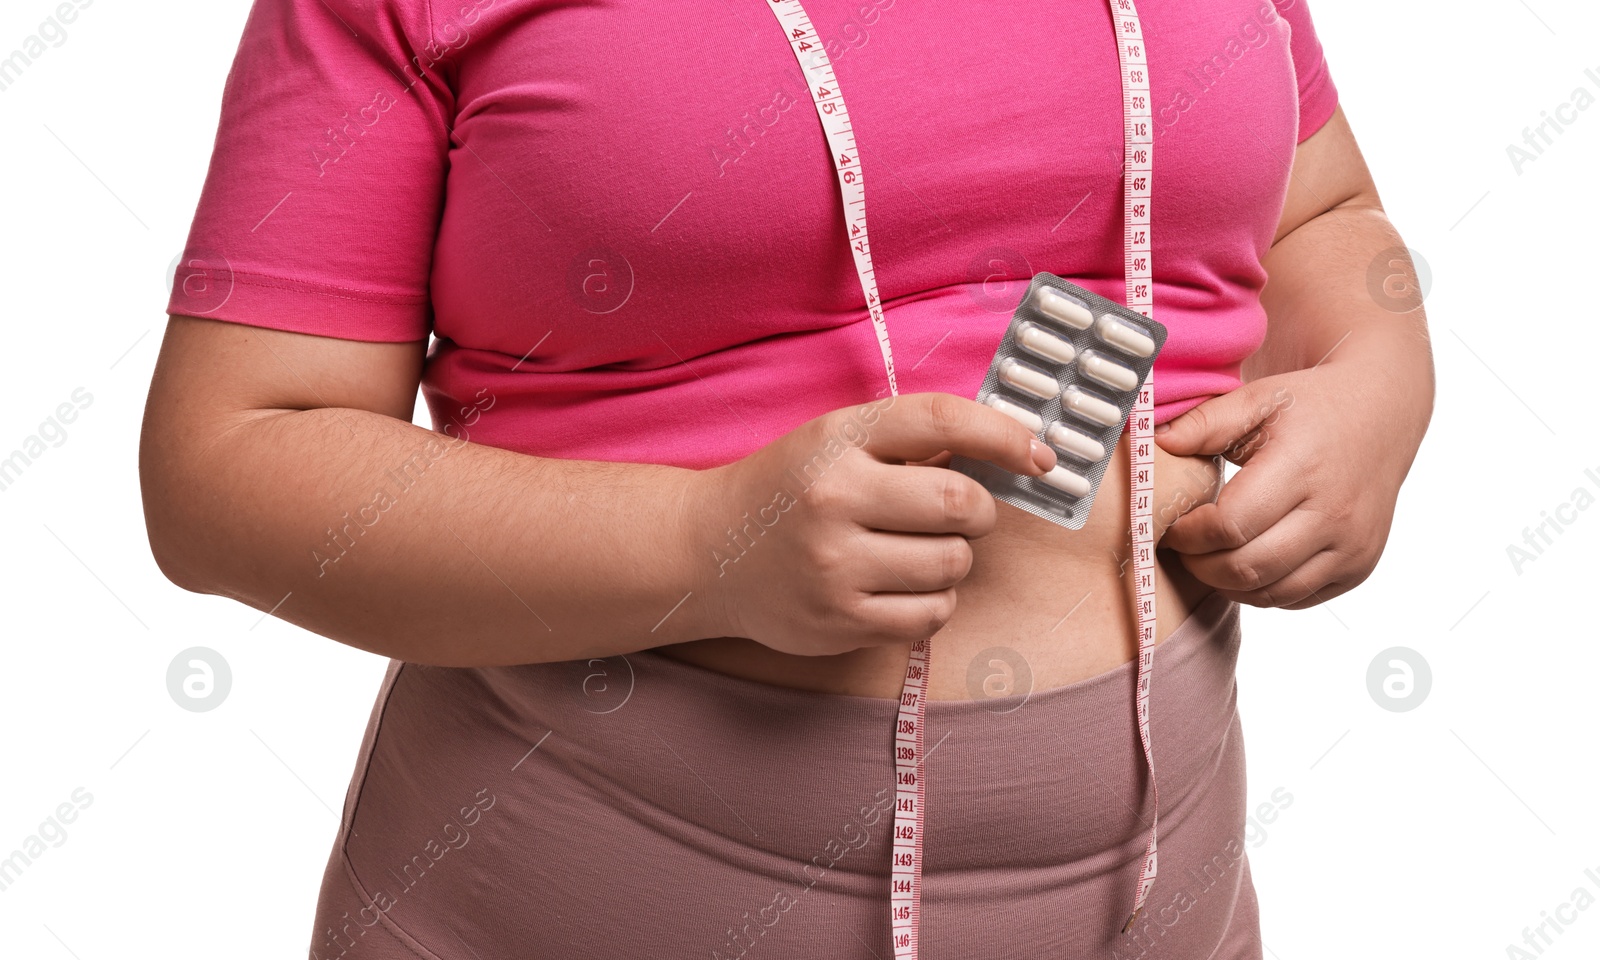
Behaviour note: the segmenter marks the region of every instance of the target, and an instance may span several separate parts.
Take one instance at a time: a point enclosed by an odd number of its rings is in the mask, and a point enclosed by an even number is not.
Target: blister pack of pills
[[[1139,391],[1167,337],[1167,330],[1156,321],[1047,272],[1035,274],[997,349],[975,399],[1020,421],[1057,453],[1057,467],[1039,478],[1015,474],[987,462],[960,456],[952,457],[950,467],[978,481],[996,498],[1072,530],[1083,527]]]

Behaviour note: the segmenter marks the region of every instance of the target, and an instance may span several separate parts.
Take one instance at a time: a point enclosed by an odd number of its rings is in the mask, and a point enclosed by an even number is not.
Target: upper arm
[[[146,436],[170,430],[172,424],[219,424],[264,412],[336,407],[367,410],[411,422],[427,341],[372,342],[285,331],[224,321],[176,315],[171,316],[157,361],[147,406]]]
[[[209,168],[167,305],[168,325],[149,401],[150,428],[281,410],[350,406],[410,420],[432,322],[430,287],[432,252],[443,207],[452,93],[434,66],[426,4],[411,0],[263,0],[253,5],[226,81]]]
[[[432,250],[443,205],[452,93],[436,69],[426,4],[411,0],[263,0],[253,5],[224,88],[209,168],[167,305],[170,317],[147,403],[141,453],[141,473],[158,487],[198,456],[223,433],[252,419],[320,407],[364,409],[410,422],[433,319],[429,289]]]
[[[220,437],[257,419],[320,407],[355,408],[411,422],[427,341],[393,343],[356,341],[249,326],[231,322],[173,315],[167,327],[148,394],[139,447],[139,474],[150,546],[157,564],[173,582],[183,582],[178,543],[183,539],[185,498],[194,495],[185,479],[206,466],[209,451]]]
[[[1297,228],[1334,208],[1344,206],[1364,206],[1382,209],[1374,182],[1341,107],[1316,132],[1299,144],[1294,154],[1285,204],[1273,240],[1274,245]]]

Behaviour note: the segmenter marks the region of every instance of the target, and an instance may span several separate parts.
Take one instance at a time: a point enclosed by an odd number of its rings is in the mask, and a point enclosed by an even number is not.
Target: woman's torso
[[[534,455],[710,466],[736,459],[817,415],[881,395],[884,373],[851,256],[827,145],[788,44],[766,4],[700,0],[671,7],[472,0],[452,12],[436,7],[432,29],[455,100],[451,163],[431,276],[437,337],[422,383],[436,426]],[[902,392],[937,390],[973,397],[1028,277],[1044,269],[1122,300],[1121,81],[1106,3],[964,5],[949,0],[805,1],[849,107],[865,180],[872,251]],[[1155,110],[1153,231],[1156,317],[1171,331],[1155,376],[1158,421],[1238,385],[1239,365],[1264,335],[1261,262],[1278,220],[1297,132],[1297,87],[1286,19],[1256,0],[1152,1],[1142,4]],[[935,638],[931,697],[949,700],[1016,682],[1016,668],[973,659],[998,645],[1015,652],[1038,690],[1091,676],[1134,656],[1124,449],[1118,449],[1087,528],[1072,532],[1000,504],[997,530],[977,542],[955,616]],[[904,648],[868,650],[833,658],[793,658],[732,637],[670,647],[668,654],[731,674],[818,690],[894,697],[905,666]],[[1217,465],[1209,460],[1156,455],[1157,523],[1215,494]],[[1207,591],[1163,553],[1157,579],[1158,640],[1169,634]]]

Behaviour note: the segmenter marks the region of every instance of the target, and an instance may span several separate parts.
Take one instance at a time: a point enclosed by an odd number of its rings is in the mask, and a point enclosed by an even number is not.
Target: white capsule
[[[1104,342],[1130,355],[1142,358],[1151,356],[1155,348],[1154,341],[1144,333],[1129,323],[1110,313],[1101,316],[1096,325],[1096,331]]]
[[[1034,324],[1025,321],[1018,326],[1016,338],[1018,343],[1025,349],[1032,353],[1059,363],[1071,363],[1077,353],[1070,342]]]
[[[1043,418],[1026,408],[994,394],[991,394],[982,401],[986,405],[1013,418],[1036,433],[1043,428]]]
[[[1055,378],[1050,374],[1011,358],[1006,358],[1001,363],[999,369],[999,377],[1001,381],[1017,389],[1042,399],[1052,399],[1060,393],[1060,387]]]
[[[1073,384],[1063,393],[1061,402],[1064,410],[1085,420],[1105,426],[1115,425],[1121,421],[1121,411],[1111,403],[1085,392]]]
[[[1125,392],[1134,390],[1138,384],[1138,377],[1135,371],[1091,349],[1083,352],[1078,362],[1078,368],[1088,378],[1113,389]]]
[[[1097,462],[1105,456],[1105,448],[1099,441],[1066,427],[1059,423],[1053,423],[1045,432],[1045,440],[1057,448],[1077,458],[1091,462]]]
[[[1053,287],[1041,286],[1035,292],[1035,307],[1046,316],[1073,329],[1080,330],[1088,328],[1093,321],[1092,315],[1085,306]]]
[[[1075,472],[1064,467],[1057,465],[1048,472],[1040,476],[1039,480],[1075,498],[1082,498],[1090,493],[1090,483],[1086,478]]]

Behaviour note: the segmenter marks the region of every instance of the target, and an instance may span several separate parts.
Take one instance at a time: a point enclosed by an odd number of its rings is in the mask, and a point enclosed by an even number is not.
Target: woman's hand
[[[1159,544],[1176,552],[1195,577],[1237,602],[1297,609],[1321,603],[1358,585],[1373,571],[1386,542],[1401,482],[1409,470],[1432,412],[1433,374],[1421,285],[1403,242],[1387,217],[1343,112],[1337,108],[1330,120],[1295,149],[1285,203],[1273,244],[1261,261],[1268,277],[1260,301],[1268,321],[1264,341],[1242,367],[1246,385],[1185,412],[1156,434],[1157,445],[1171,454],[1222,454],[1243,468],[1223,486],[1216,503],[1201,505],[1174,522]],[[1405,278],[1400,298],[1388,285]]]
[[[1157,445],[1173,455],[1220,454],[1242,467],[1224,486],[1216,502],[1197,507],[1171,524],[1159,546],[1177,551],[1189,572],[1228,598],[1242,603],[1298,609],[1319,604],[1358,585],[1374,570],[1387,539],[1399,488],[1415,455],[1428,412],[1419,408],[1416,386],[1359,363],[1346,362],[1261,378],[1203,403],[1158,429]]]
[[[704,543],[705,573],[698,591],[722,612],[729,635],[747,637],[784,653],[830,656],[867,646],[914,642],[936,634],[955,611],[957,586],[973,562],[969,539],[984,536],[996,525],[996,504],[991,494],[969,476],[928,463],[946,461],[945,452],[986,460],[1012,472],[1037,476],[1055,465],[1055,455],[1016,420],[974,401],[944,392],[901,395],[822,415],[736,462],[694,474],[687,482],[679,519],[689,537]]]

